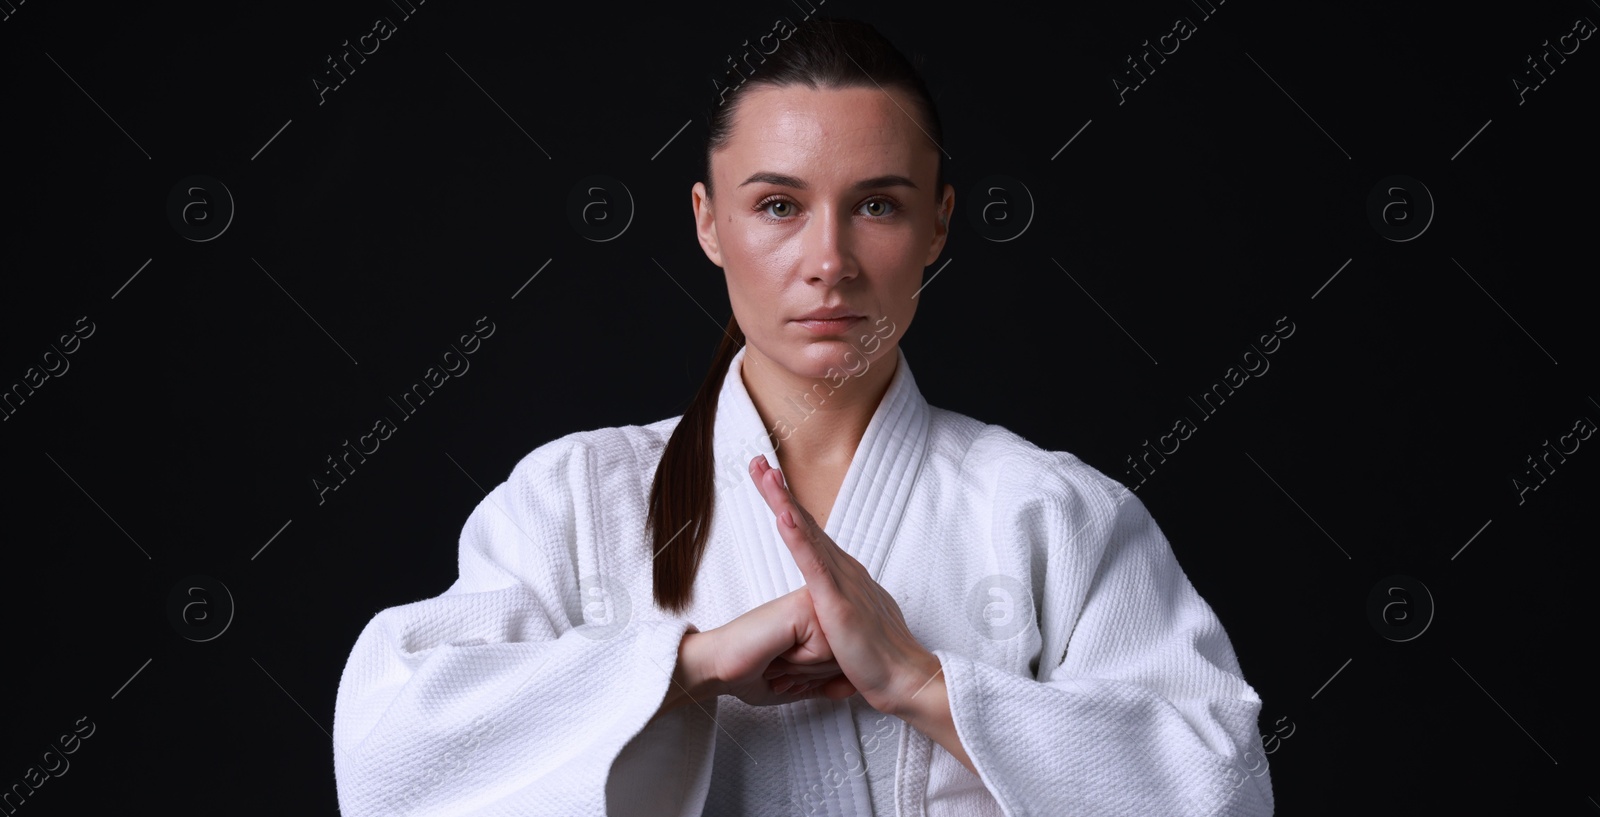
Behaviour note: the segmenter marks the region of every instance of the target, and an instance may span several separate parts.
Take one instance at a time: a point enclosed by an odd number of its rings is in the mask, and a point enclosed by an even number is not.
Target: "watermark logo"
[[[230,190],[219,180],[205,175],[192,175],[182,179],[170,190],[167,202],[167,215],[172,226],[179,235],[193,242],[208,242],[222,235],[231,225],[234,215],[234,204]]]
[[[331,53],[324,59],[329,68],[323,71],[321,78],[312,78],[313,88],[319,98],[319,106],[326,104],[328,91],[339,91],[354,73],[367,62],[367,57],[377,53],[383,41],[387,41],[399,28],[389,17],[380,17],[373,22],[369,32],[357,36],[353,45],[348,38],[342,42],[343,50],[337,60]],[[403,14],[402,21],[406,21],[418,10],[413,6],[408,8],[393,0],[394,4]],[[419,6],[427,1],[421,0]]]
[[[1157,36],[1153,45],[1148,38],[1142,42],[1144,49],[1137,60],[1130,54],[1124,59],[1130,69],[1122,72],[1121,77],[1112,77],[1112,87],[1119,97],[1118,107],[1126,103],[1128,92],[1141,90],[1160,65],[1165,65],[1167,57],[1177,53],[1183,41],[1188,40],[1199,28],[1190,17],[1178,17],[1171,25],[1171,32]],[[1201,22],[1207,21],[1226,0],[1218,0],[1215,6],[1203,0],[1191,0],[1202,13]],[[1153,53],[1157,61],[1150,61]]]
[[[726,103],[729,93],[743,85],[766,61],[766,57],[776,53],[783,43],[798,30],[798,26],[787,17],[780,17],[773,23],[771,32],[760,36],[753,47],[748,39],[743,41],[740,57],[743,61],[743,68],[731,53],[726,59],[728,67],[721,78],[711,78],[713,90],[717,95],[719,108]],[[797,9],[805,13],[800,22],[805,23],[827,0],[819,0],[815,5],[808,8],[792,0]],[[752,62],[752,49],[759,58],[759,62]]]
[[[1596,24],[1587,16],[1574,21],[1569,32],[1558,36],[1553,45],[1548,38],[1542,42],[1543,50],[1539,56],[1543,63],[1543,70],[1532,55],[1526,56],[1525,61],[1531,68],[1524,71],[1522,77],[1512,79],[1512,90],[1517,94],[1519,107],[1527,102],[1526,93],[1540,89],[1556,71],[1558,65],[1564,65],[1567,61],[1566,57],[1577,52],[1582,41],[1589,39],[1596,30]],[[1552,57],[1560,61],[1553,62]]]
[[[1270,356],[1280,348],[1282,341],[1295,333],[1297,326],[1285,315],[1277,319],[1269,332],[1264,332],[1241,353],[1237,364],[1232,366],[1197,399],[1193,397],[1186,398],[1198,411],[1199,422],[1192,420],[1187,412],[1178,416],[1171,426],[1171,433],[1159,435],[1153,445],[1148,437],[1142,443],[1143,450],[1137,455],[1128,455],[1126,473],[1138,478],[1138,482],[1128,481],[1130,489],[1137,492],[1155,471],[1201,427],[1200,423],[1208,421],[1236,390],[1251,379],[1258,379],[1270,370]]]
[[[968,593],[965,608],[968,621],[974,630],[985,637],[997,641],[1007,640],[1022,632],[1034,618],[1032,597],[1027,587],[1014,577],[998,574],[985,577],[976,583]]]
[[[168,619],[174,630],[185,639],[196,642],[207,642],[220,637],[231,625],[235,609],[231,592],[221,581],[209,576],[193,575],[181,579],[169,593],[167,608]]]
[[[440,357],[441,366],[430,366],[419,380],[397,400],[389,396],[390,403],[399,411],[399,423],[383,415],[373,422],[371,433],[358,436],[354,445],[346,436],[338,460],[333,454],[326,457],[327,468],[321,478],[312,477],[312,488],[319,496],[318,506],[325,504],[327,491],[339,491],[360,465],[364,465],[369,455],[375,454],[385,442],[440,388],[451,379],[459,379],[470,370],[469,356],[480,349],[482,341],[492,336],[498,327],[485,316],[478,318],[471,331],[462,333]]]
[[[1367,604],[1368,619],[1375,631],[1386,639],[1397,642],[1411,641],[1421,636],[1431,624],[1435,609],[1431,592],[1421,581],[1405,575],[1396,574],[1385,577],[1375,584],[1369,593]]]
[[[718,490],[729,489],[749,479],[748,470],[750,460],[759,452],[761,443],[769,443],[777,451],[829,399],[848,383],[865,375],[872,365],[871,356],[879,354],[885,341],[894,336],[897,326],[885,315],[875,319],[872,332],[864,332],[857,336],[859,345],[846,341],[852,348],[842,355],[845,368],[830,366],[820,383],[815,384],[810,391],[783,397],[778,408],[779,417],[769,428],[761,430],[731,449],[739,453],[724,458],[714,472],[713,480]],[[731,371],[728,376],[740,376]]]
[[[482,714],[473,719],[467,730],[456,733],[448,746],[422,773],[409,781],[409,785],[399,792],[399,800],[405,805],[404,812],[410,812],[426,805],[424,801],[428,793],[440,790],[447,782],[466,775],[472,764],[484,751],[485,745],[495,732],[496,724]]]
[[[1394,242],[1405,242],[1417,238],[1429,228],[1434,215],[1434,205],[1431,194],[1423,183],[1409,176],[1393,175],[1380,180],[1372,189],[1367,199],[1367,213],[1372,227],[1383,237]]]
[[[575,632],[596,641],[610,640],[625,629],[631,619],[632,603],[626,588],[620,581],[603,574],[585,576],[581,578],[575,595],[570,594],[564,599],[567,612],[574,623],[583,622],[575,628]]]
[[[1004,175],[989,175],[980,180],[969,197],[968,213],[972,224],[979,235],[993,242],[1008,242],[1022,235],[1031,225],[1035,211],[1034,200],[1029,189],[1020,181]]]
[[[0,788],[0,810],[8,815],[17,813],[17,808],[29,799],[37,796],[39,790],[52,779],[64,776],[70,768],[69,756],[81,749],[83,743],[97,731],[96,726],[87,715],[77,719],[71,732],[63,732],[44,749],[39,760],[26,768],[21,775],[5,783]]]
[[[845,754],[846,768],[842,770],[834,766],[821,776],[821,781],[813,783],[801,794],[797,803],[807,817],[816,813],[848,780],[864,776],[867,771],[867,758],[882,748],[895,749],[891,745],[899,731],[898,719],[883,713],[874,722],[874,731],[860,737],[861,751],[847,750]]]
[[[582,178],[572,189],[568,196],[567,209],[570,224],[579,235],[593,242],[608,242],[621,236],[631,225],[634,214],[634,201],[628,188],[618,180],[602,174]]]
[[[1542,442],[1543,451],[1539,452],[1539,460],[1533,455],[1528,455],[1525,461],[1529,466],[1521,477],[1512,477],[1512,488],[1517,491],[1520,506],[1526,502],[1526,493],[1531,490],[1536,491],[1543,487],[1549,476],[1555,473],[1557,466],[1565,463],[1568,455],[1576,453],[1583,441],[1589,439],[1596,428],[1595,423],[1586,415],[1575,420],[1570,433],[1558,437],[1554,445],[1547,437]]]
[[[80,348],[83,340],[93,335],[97,326],[85,316],[76,319],[70,333],[61,333],[55,343],[49,344],[49,349],[39,356],[40,365],[28,367],[20,380],[11,384],[10,388],[0,394],[0,422],[8,421],[36,390],[53,378],[58,378],[69,372],[71,363],[67,358]]]

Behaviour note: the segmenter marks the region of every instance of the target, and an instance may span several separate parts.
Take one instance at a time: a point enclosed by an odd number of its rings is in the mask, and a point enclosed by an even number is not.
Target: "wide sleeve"
[[[654,718],[668,690],[682,637],[693,626],[686,619],[655,615],[651,597],[627,581],[618,556],[608,565],[600,508],[620,502],[593,487],[610,463],[595,464],[593,452],[565,437],[532,452],[478,505],[463,527],[459,544],[459,577],[441,596],[380,611],[361,632],[344,668],[336,698],[333,735],[337,796],[344,816],[391,815],[633,814],[700,815],[708,788],[714,736],[705,713],[690,705]]]
[[[1275,807],[1257,723],[1262,701],[1245,679],[1221,622],[1184,575],[1166,539],[1144,505],[1123,486],[1058,451],[1058,491],[1013,515],[1020,532],[1047,549],[1040,615],[1043,650],[1033,679],[945,650],[936,650],[945,672],[953,724],[982,781],[1006,815],[1225,815],[1267,817]]]

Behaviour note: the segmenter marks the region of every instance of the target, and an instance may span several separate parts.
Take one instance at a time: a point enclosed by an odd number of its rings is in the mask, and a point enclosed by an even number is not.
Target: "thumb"
[[[779,512],[778,525],[781,537],[787,546],[811,593],[813,603],[831,596],[834,588],[832,571],[818,544],[811,537],[811,528],[798,513],[798,509],[791,503],[789,508]]]

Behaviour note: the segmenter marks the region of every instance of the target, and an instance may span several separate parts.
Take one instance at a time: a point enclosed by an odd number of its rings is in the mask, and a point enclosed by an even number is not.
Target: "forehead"
[[[867,171],[909,174],[935,162],[935,149],[914,119],[915,103],[899,88],[811,88],[803,85],[761,86],[749,89],[735,111],[730,141],[714,158],[729,174],[741,177],[752,170],[788,173],[806,178],[852,177]]]

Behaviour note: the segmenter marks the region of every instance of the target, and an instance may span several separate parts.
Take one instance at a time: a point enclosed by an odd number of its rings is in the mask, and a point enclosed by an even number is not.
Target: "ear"
[[[702,182],[696,182],[692,189],[692,204],[699,243],[710,261],[720,268],[724,267],[716,230],[716,214],[710,198]]]
[[[953,213],[955,194],[953,185],[947,183],[944,187],[942,199],[935,213],[935,227],[933,237],[924,266],[930,266],[937,260],[947,240],[949,227],[949,221]]]

